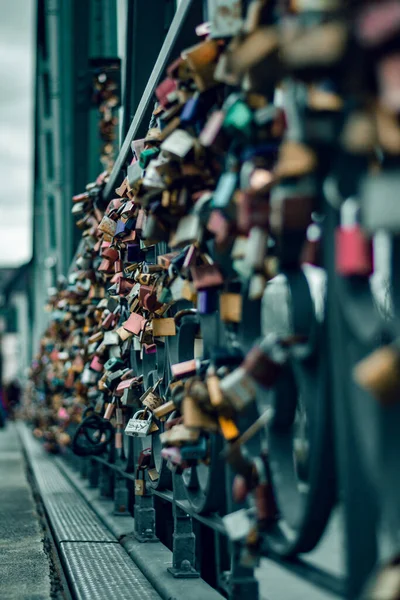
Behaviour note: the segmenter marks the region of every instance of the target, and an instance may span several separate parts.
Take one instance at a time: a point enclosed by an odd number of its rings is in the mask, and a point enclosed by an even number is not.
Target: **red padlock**
[[[372,240],[368,238],[360,226],[358,221],[359,209],[359,203],[353,198],[349,198],[343,204],[341,208],[341,224],[335,233],[335,256],[336,272],[343,276],[360,276],[367,277],[371,275],[373,271],[373,261]]]

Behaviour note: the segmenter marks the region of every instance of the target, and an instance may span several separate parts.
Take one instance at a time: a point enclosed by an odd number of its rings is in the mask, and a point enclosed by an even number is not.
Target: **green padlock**
[[[169,303],[173,300],[171,292],[169,288],[164,286],[157,297],[158,302],[162,303],[164,304]]]
[[[238,100],[230,106],[226,114],[223,124],[224,129],[233,135],[236,134],[241,133],[246,136],[250,136],[253,119],[253,113],[247,104],[243,100]]]
[[[105,371],[115,371],[120,368],[122,368],[125,366],[123,361],[122,360],[118,358],[112,357],[105,363],[104,367]]]
[[[140,156],[139,163],[139,164],[142,169],[145,169],[148,165],[152,159],[156,158],[160,151],[158,147],[153,147],[142,151]]]

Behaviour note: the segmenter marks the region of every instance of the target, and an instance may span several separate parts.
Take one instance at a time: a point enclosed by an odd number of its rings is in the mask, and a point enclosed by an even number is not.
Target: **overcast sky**
[[[34,36],[34,11],[33,0],[0,0],[0,79],[1,83],[0,106],[0,266],[19,265],[31,258],[32,198],[33,164],[32,151],[33,106]]]

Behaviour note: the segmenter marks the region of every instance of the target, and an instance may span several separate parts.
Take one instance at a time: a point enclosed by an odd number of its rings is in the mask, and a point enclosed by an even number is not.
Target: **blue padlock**
[[[218,308],[218,293],[214,290],[202,290],[198,292],[197,297],[197,307],[198,313],[203,315],[207,314],[211,314],[215,312]]]
[[[206,437],[200,437],[196,444],[185,445],[181,446],[180,450],[181,456],[183,461],[192,460],[201,460],[207,457],[208,446]]]
[[[187,101],[184,107],[180,116],[181,123],[192,124],[198,119],[199,97],[195,95]]]
[[[124,233],[126,228],[125,222],[121,220],[118,220],[115,233],[114,235],[115,237]]]

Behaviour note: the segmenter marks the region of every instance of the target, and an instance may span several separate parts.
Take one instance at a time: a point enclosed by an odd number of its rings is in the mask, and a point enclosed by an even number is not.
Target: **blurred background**
[[[18,355],[21,350],[16,334],[17,326],[16,320],[18,312],[26,317],[27,311],[27,299],[25,293],[16,293],[14,299],[14,309],[5,305],[7,290],[13,288],[16,279],[23,278],[32,257],[32,237],[34,164],[33,158],[34,103],[35,27],[35,0],[0,0],[2,18],[0,22],[0,76],[3,91],[0,97],[0,177],[2,182],[0,196],[0,288],[1,324],[3,355],[3,378],[8,380],[14,376],[19,367]]]
[[[0,174],[2,182],[0,201],[0,382],[6,383],[16,378],[22,383],[47,321],[46,302],[49,291],[66,276],[80,236],[71,213],[71,196],[84,190],[87,183],[94,180],[106,166],[101,156],[105,141],[101,137],[101,123],[105,121],[96,93],[96,80],[103,66],[117,65],[117,78],[121,79],[121,70],[135,67],[124,59],[132,54],[129,46],[134,22],[133,3],[123,0],[0,0],[2,18],[0,24],[0,72],[3,91],[0,101]],[[127,116],[124,120],[123,108],[117,109],[118,121],[112,144],[117,149],[120,136],[125,133],[142,92],[176,7],[175,0],[165,0],[165,15],[161,18],[162,34],[154,45],[154,53],[143,60],[142,75],[130,78],[133,88],[126,91],[124,105]]]

